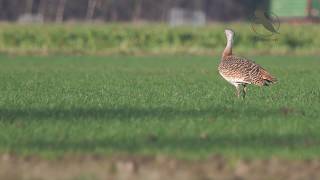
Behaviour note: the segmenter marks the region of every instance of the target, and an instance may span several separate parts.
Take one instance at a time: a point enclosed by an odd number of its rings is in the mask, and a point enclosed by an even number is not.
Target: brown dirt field
[[[315,179],[320,179],[320,160],[282,160],[274,158],[267,160],[243,160],[229,161],[219,156],[212,157],[205,160],[193,161],[179,160],[161,156],[153,157],[111,157],[111,158],[99,156],[83,156],[65,157],[52,160],[47,160],[36,157],[19,157],[7,154],[0,155],[0,179],[4,180],[94,180],[98,179],[107,180],[105,179],[115,180],[119,179],[124,180],[128,179],[133,180],[141,179],[150,180],[167,180],[171,179],[180,180],[194,180],[198,179],[202,180],[219,179]]]

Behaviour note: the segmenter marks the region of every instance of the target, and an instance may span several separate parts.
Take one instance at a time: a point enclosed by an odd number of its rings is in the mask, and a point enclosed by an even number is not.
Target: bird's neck
[[[233,41],[233,37],[228,37],[227,40],[227,44],[224,50],[222,55],[223,59],[228,56],[231,56],[232,54],[232,49]]]

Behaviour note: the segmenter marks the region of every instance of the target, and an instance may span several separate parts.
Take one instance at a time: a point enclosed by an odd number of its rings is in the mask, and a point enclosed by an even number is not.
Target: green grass
[[[147,155],[162,154],[182,158],[202,158],[217,154],[222,154],[228,157],[263,157],[277,156],[289,158],[305,158],[320,157],[320,60],[316,57],[258,57],[252,58],[279,78],[279,82],[273,86],[264,88],[249,86],[247,100],[236,99],[234,88],[220,77],[217,71],[218,57],[177,56],[153,57],[125,57],[120,56],[106,57],[20,57],[0,56],[0,152],[7,152],[25,155],[34,154],[51,157],[67,154],[102,154],[106,155],[123,154],[140,154]]]
[[[314,36],[320,33],[320,24],[302,24],[297,25],[282,23],[279,30],[280,34],[265,39],[254,32],[249,22],[245,23],[238,23],[222,24],[216,23],[201,27],[192,27],[188,26],[180,27],[173,27],[163,24],[110,24],[23,24],[0,23],[0,52],[14,55],[39,54],[72,54],[100,55],[137,54],[161,55],[168,54],[219,55],[224,48],[226,40],[224,33],[224,29],[229,28],[233,29],[236,34],[234,42],[238,53],[260,55],[268,54],[279,55],[289,54],[306,55],[319,55],[320,47],[320,36]]]

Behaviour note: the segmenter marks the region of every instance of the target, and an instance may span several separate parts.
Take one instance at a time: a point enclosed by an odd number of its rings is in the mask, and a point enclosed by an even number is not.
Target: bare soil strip
[[[228,161],[220,156],[215,156],[205,160],[193,161],[179,160],[162,156],[150,157],[141,156],[125,157],[80,156],[69,157],[65,157],[53,160],[48,160],[35,157],[22,157],[6,154],[0,155],[0,179],[14,180],[27,179],[33,179],[54,180],[59,179],[63,180],[72,179],[128,179],[132,180],[139,179],[155,180],[166,179],[188,180],[199,179],[320,179],[320,160],[286,160],[274,158],[267,160],[246,160]]]

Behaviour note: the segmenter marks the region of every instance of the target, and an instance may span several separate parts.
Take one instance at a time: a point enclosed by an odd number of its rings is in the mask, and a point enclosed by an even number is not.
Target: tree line
[[[193,10],[200,10],[204,12],[208,21],[230,21],[247,19],[257,7],[268,8],[269,0],[0,0],[0,20],[5,21],[15,21],[24,15],[41,15],[45,21],[58,22],[74,20],[83,20],[90,21],[94,20],[109,21],[122,21],[126,22],[135,21],[166,21],[171,8],[183,8]]]

